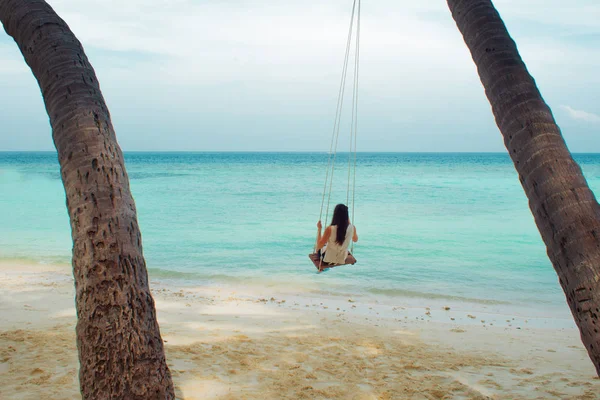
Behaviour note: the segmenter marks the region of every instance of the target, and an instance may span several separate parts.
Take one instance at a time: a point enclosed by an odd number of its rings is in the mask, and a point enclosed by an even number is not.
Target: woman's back
[[[336,264],[344,264],[347,256],[348,256],[348,248],[351,241],[354,235],[354,227],[352,224],[348,224],[345,237],[343,243],[341,244],[336,241],[337,235],[337,225],[332,225],[329,227],[331,231],[329,237],[323,261],[327,263]]]

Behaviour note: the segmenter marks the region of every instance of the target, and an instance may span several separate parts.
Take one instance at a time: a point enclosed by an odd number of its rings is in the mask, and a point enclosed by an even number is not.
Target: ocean
[[[136,205],[150,277],[183,286],[198,284],[244,286],[261,292],[284,291],[303,293],[310,296],[365,297],[374,301],[401,305],[462,304],[490,311],[507,310],[534,317],[569,318],[569,311],[508,154],[474,153],[358,153],[354,219],[360,239],[354,251],[359,263],[318,274],[307,256],[314,246],[327,162],[326,153],[178,153],[132,152],[124,154]],[[70,264],[71,251],[70,229],[56,152],[0,152],[0,262],[22,261],[34,264]],[[347,154],[339,154],[331,203],[347,202]],[[575,154],[593,191],[600,190],[600,155]]]

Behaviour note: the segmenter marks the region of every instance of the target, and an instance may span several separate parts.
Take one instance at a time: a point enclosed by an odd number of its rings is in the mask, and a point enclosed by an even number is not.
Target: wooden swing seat
[[[357,261],[353,255],[349,252],[344,264],[336,264],[328,263],[321,261],[319,257],[319,253],[313,253],[308,255],[311,260],[315,266],[319,271],[326,269],[344,265],[354,265]]]

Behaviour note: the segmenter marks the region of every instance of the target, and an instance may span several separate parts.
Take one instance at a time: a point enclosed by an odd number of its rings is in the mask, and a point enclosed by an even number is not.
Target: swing
[[[341,82],[338,97],[337,106],[327,165],[325,181],[322,198],[319,221],[323,218],[323,209],[325,208],[325,220],[328,221],[330,203],[339,136],[342,111],[343,106],[347,72],[355,18],[356,13],[356,30],[352,108],[352,116],[350,134],[350,149],[348,159],[347,205],[352,208],[352,225],[354,225],[354,215],[356,171],[356,148],[358,103],[358,94],[360,42],[360,17],[361,5],[360,0],[354,0],[342,74]],[[354,265],[357,261],[353,254],[354,248],[353,241],[344,264],[333,264],[324,262],[318,247],[318,234],[313,253],[309,254],[309,258],[320,272],[326,269],[349,264]],[[325,207],[325,198],[328,190],[327,203]]]
[[[310,254],[309,253],[309,257],[317,269],[320,271],[338,266],[349,265],[354,265],[357,261],[351,252],[349,252],[344,264],[334,264],[325,262],[319,257],[319,253],[318,252]]]

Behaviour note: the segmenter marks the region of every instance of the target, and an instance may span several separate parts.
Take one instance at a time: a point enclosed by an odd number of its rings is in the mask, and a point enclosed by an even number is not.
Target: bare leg
[[[354,256],[350,253],[349,253],[345,260],[345,264],[350,264],[354,265],[357,261]]]

